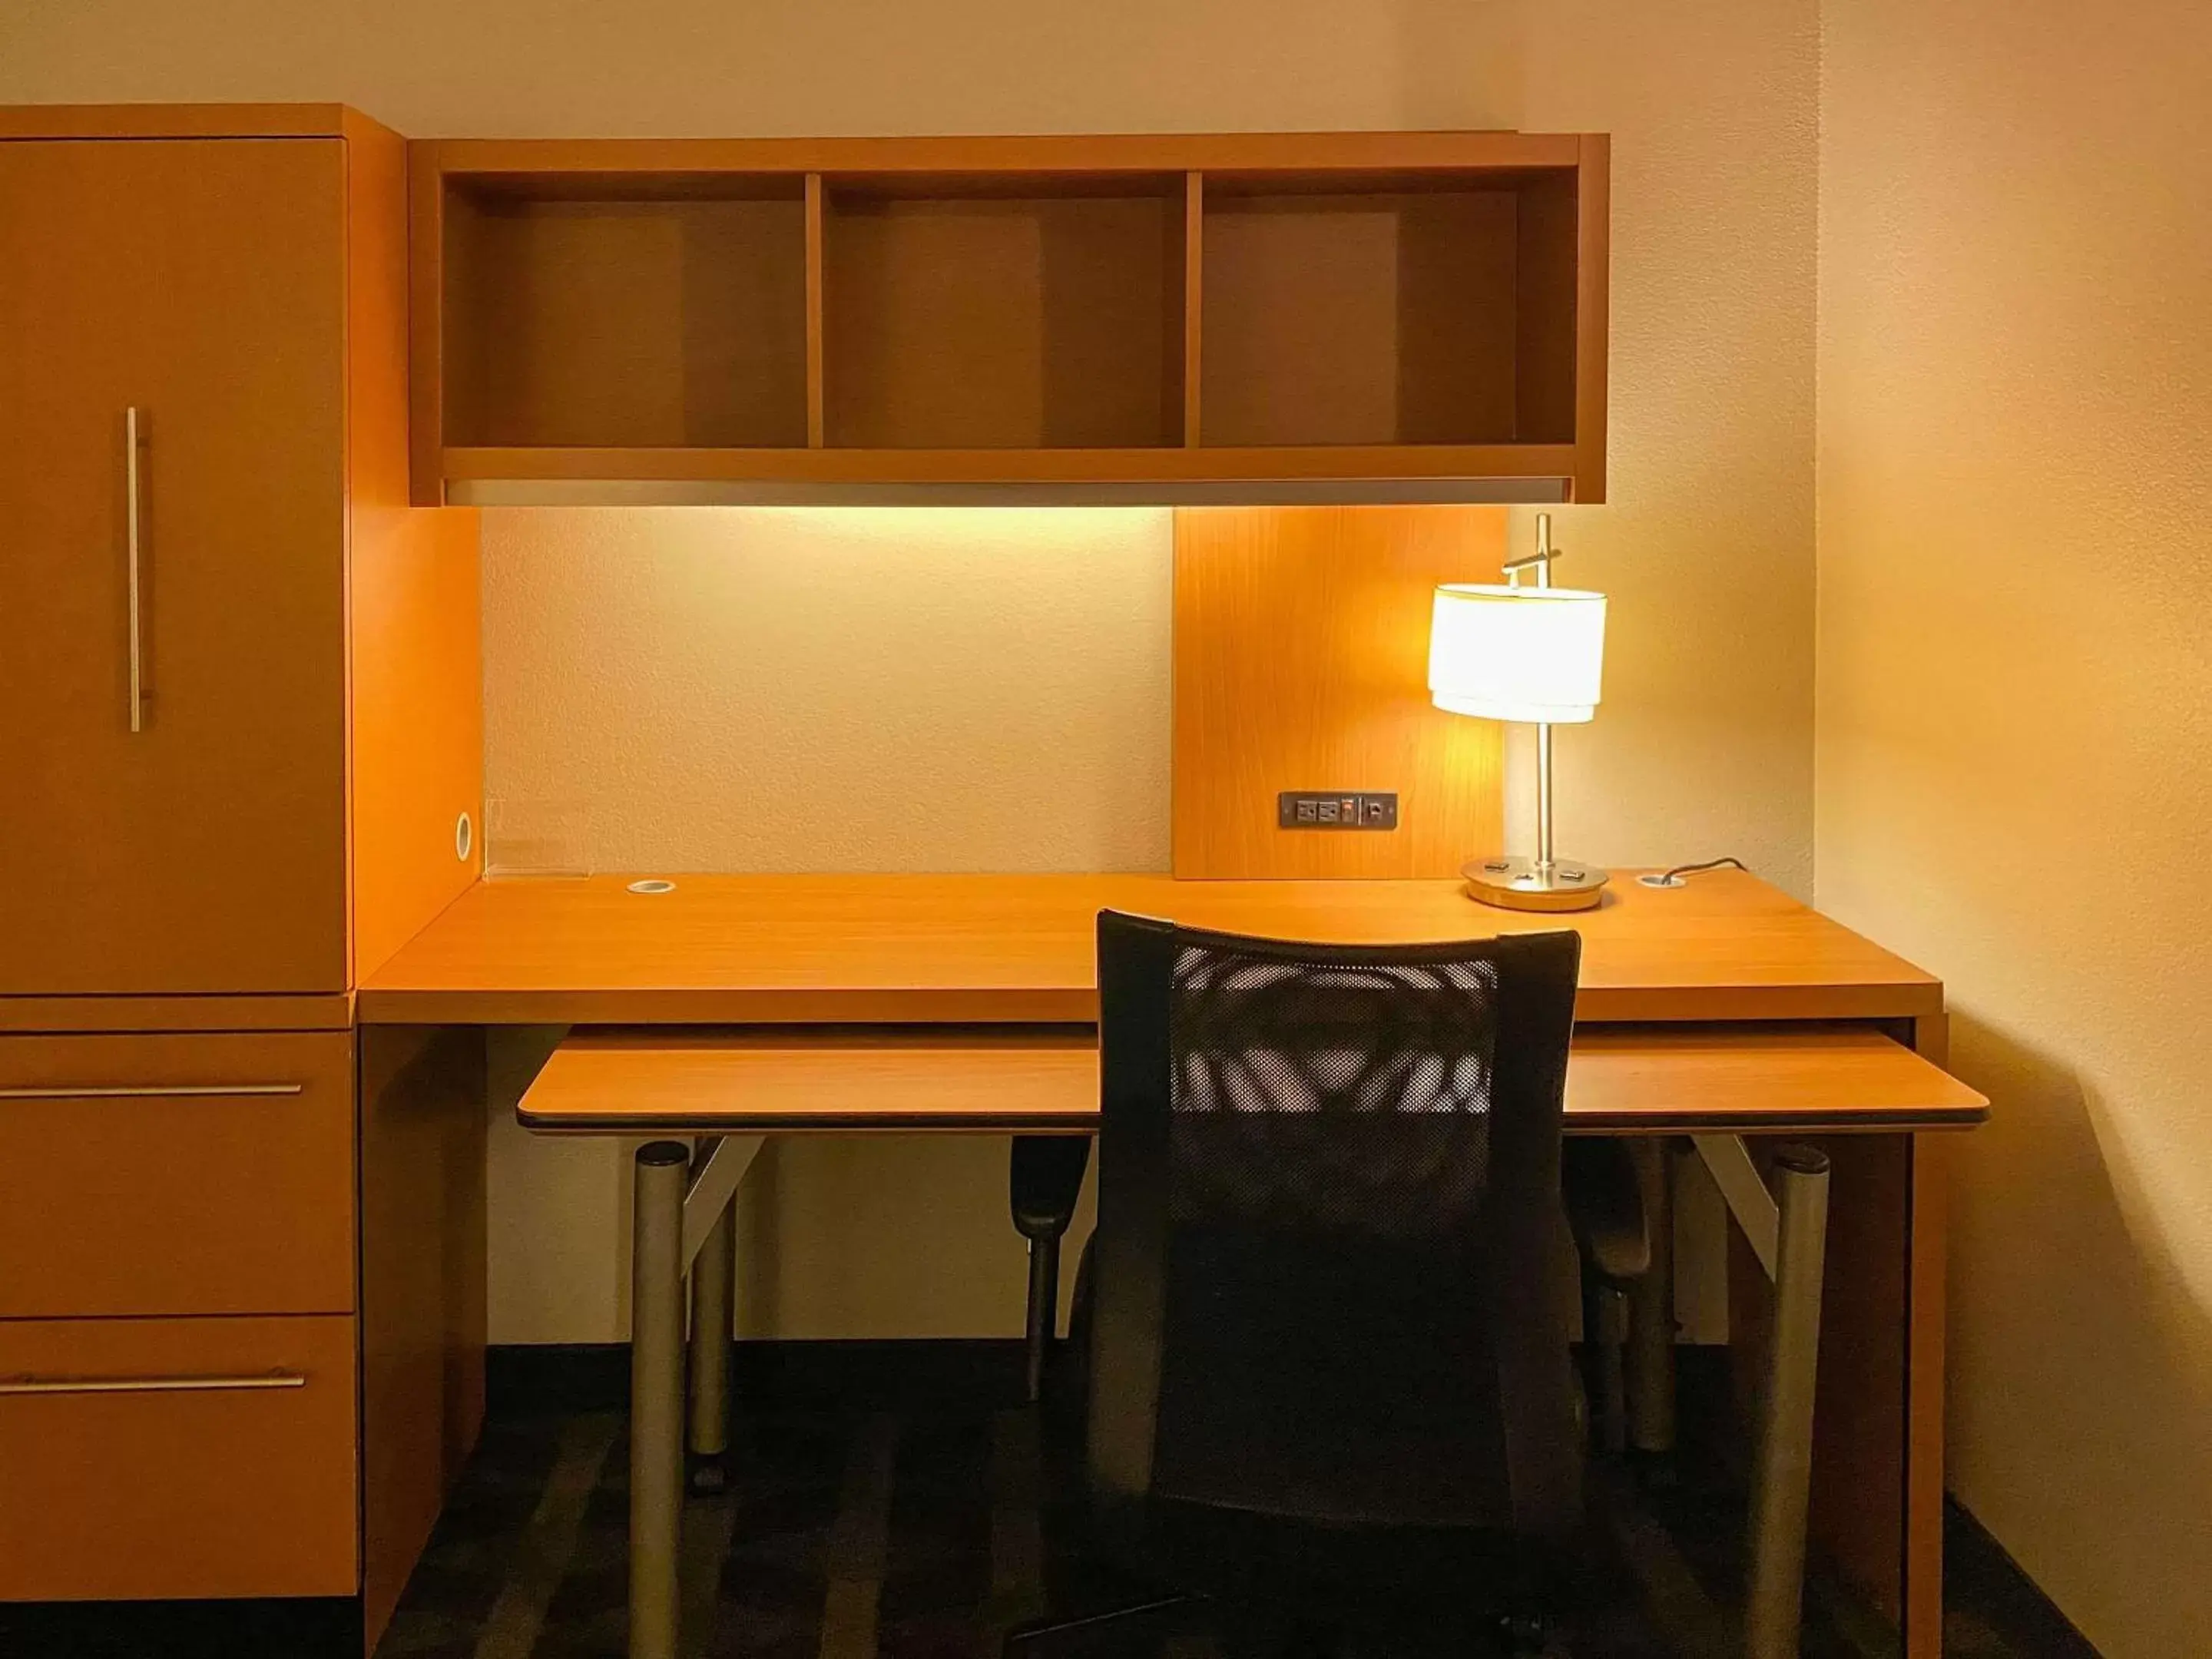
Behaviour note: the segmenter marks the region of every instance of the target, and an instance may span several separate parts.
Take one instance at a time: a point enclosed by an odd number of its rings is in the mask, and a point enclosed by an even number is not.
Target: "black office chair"
[[[1629,1333],[1629,1301],[1650,1266],[1651,1245],[1634,1162],[1624,1144],[1608,1137],[1570,1141],[1565,1148],[1562,1178],[1583,1269],[1587,1387],[1601,1449],[1617,1455],[1628,1443],[1628,1394],[1623,1355]],[[1038,1403],[1056,1340],[1062,1243],[1074,1215],[1090,1158],[1091,1139],[1081,1136],[1018,1136],[1012,1141],[1009,1166],[1009,1206],[1015,1229],[1029,1245],[1024,1342],[1024,1392],[1030,1403]]]
[[[1503,1629],[1525,1651],[1540,1643],[1544,1573],[1580,1525],[1583,1437],[1561,1268],[1561,1109],[1581,941],[1571,932],[1449,945],[1326,948],[1199,932],[1108,912],[1099,918],[1103,1106],[1098,1227],[1087,1254],[1077,1319],[1088,1328],[1086,1455],[1094,1543],[1157,1591],[1121,1608],[1014,1631],[1008,1655],[1090,1654],[1146,1643],[1196,1620],[1237,1632],[1321,1634],[1351,1624]],[[1598,1215],[1591,1237],[1611,1236],[1618,1218]]]

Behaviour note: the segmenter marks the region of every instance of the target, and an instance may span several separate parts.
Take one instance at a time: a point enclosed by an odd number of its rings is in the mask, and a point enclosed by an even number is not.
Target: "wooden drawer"
[[[335,1032],[0,1038],[0,1318],[350,1312],[356,1297],[352,1036]]]
[[[253,1319],[0,1322],[0,1601],[351,1595],[356,1581],[356,1367],[354,1321],[342,1316]]]

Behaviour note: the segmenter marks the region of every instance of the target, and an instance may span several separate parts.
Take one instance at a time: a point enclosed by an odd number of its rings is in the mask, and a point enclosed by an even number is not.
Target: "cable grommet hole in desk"
[[[674,891],[675,884],[672,881],[662,878],[647,878],[630,882],[626,890],[633,894],[646,895],[659,895]]]

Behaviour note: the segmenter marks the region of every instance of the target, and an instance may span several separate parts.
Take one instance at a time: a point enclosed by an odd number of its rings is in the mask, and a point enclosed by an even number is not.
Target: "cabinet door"
[[[344,703],[344,157],[342,140],[0,142],[0,993],[266,993],[343,989],[345,982]],[[135,466],[125,436],[136,410]]]

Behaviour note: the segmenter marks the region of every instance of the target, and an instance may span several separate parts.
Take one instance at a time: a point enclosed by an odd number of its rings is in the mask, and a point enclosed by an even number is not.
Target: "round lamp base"
[[[1569,912],[1595,908],[1600,904],[1609,872],[1569,859],[1556,860],[1548,871],[1540,872],[1532,860],[1501,856],[1474,860],[1462,869],[1469,897],[1496,908],[1533,912]]]

